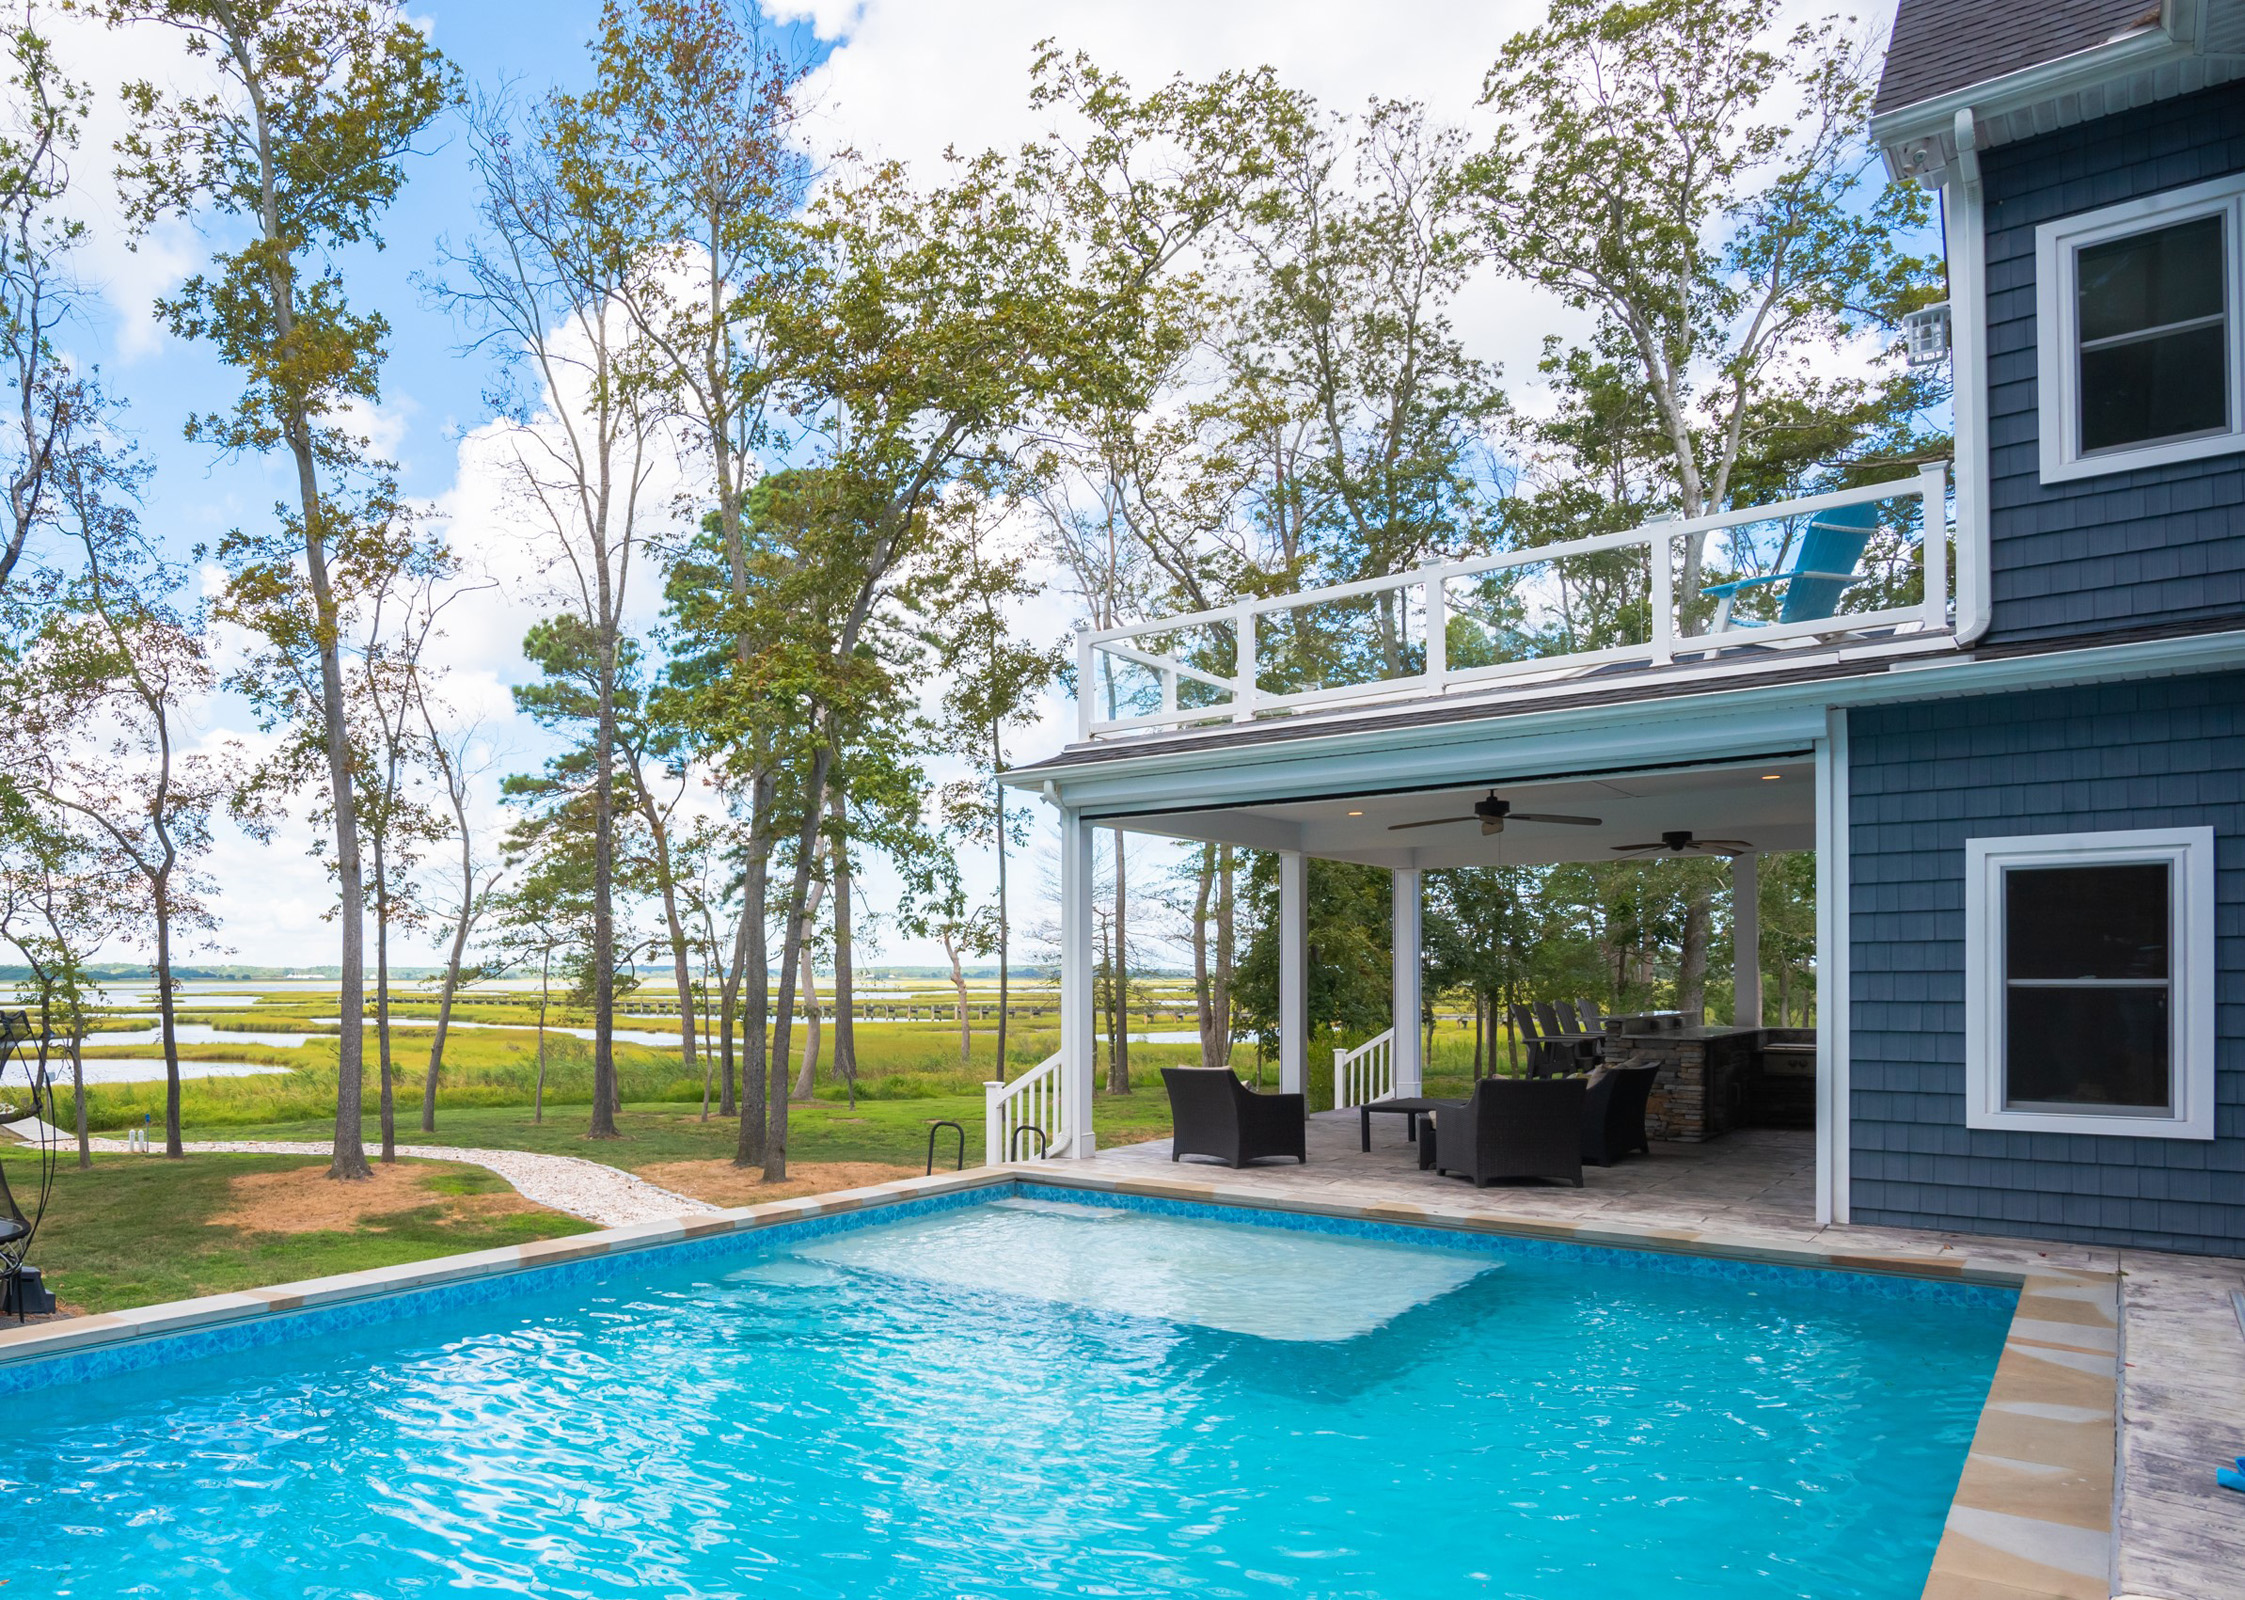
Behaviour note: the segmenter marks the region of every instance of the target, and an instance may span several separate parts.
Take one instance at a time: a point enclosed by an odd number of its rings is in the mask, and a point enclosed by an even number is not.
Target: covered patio
[[[1381,773],[1323,774],[1294,751],[1259,743],[1193,802],[1080,804],[1048,785],[1046,795],[1061,805],[1063,1048],[1049,1064],[994,1093],[992,1123],[1002,1160],[1016,1126],[1052,1133],[1055,1156],[1092,1156],[1090,1109],[1096,1070],[1092,1013],[1094,841],[1103,829],[1270,852],[1278,857],[1278,1088],[1305,1093],[1316,1079],[1307,1165],[1294,1182],[1344,1184],[1373,1175],[1442,1184],[1416,1171],[1402,1117],[1378,1116],[1372,1151],[1360,1150],[1357,1104],[1426,1094],[1422,914],[1429,870],[1691,856],[1724,862],[1731,886],[1713,908],[1734,934],[1733,1013],[1712,1020],[1669,1016],[1603,1024],[1606,1058],[1662,1068],[1650,1122],[1654,1152],[1586,1170],[1586,1188],[1532,1201],[1573,1213],[1622,1197],[1667,1208],[1739,1207],[1774,1220],[1829,1222],[1840,1163],[1830,993],[1817,994],[1816,1029],[1765,1030],[1756,876],[1763,853],[1817,849],[1832,827],[1827,743],[1811,737],[1744,758],[1617,760],[1531,775],[1493,761],[1466,780],[1444,779],[1397,752]],[[1389,874],[1390,1018],[1404,1022],[1347,1051],[1311,1020],[1310,861],[1351,862]],[[1750,1102],[1766,1048],[1783,1053],[1788,1117],[1757,1116]],[[1826,956],[1833,922],[1825,877],[1819,876],[1819,958]],[[1134,1147],[1114,1159],[1167,1163],[1167,1148]],[[1138,764],[1118,760],[1088,774],[1097,788]],[[1328,1052],[1334,1065],[1331,1092],[1321,1082]],[[1515,1186],[1504,1193],[1530,1204],[1531,1190]]]
[[[1814,1227],[1816,1158],[1813,1132],[1746,1128],[1709,1144],[1653,1140],[1651,1153],[1604,1167],[1586,1166],[1583,1189],[1529,1181],[1475,1189],[1461,1179],[1418,1170],[1403,1117],[1373,1117],[1370,1151],[1360,1148],[1358,1114],[1344,1109],[1311,1113],[1306,1164],[1272,1161],[1236,1173],[1196,1157],[1173,1163],[1169,1139],[1119,1146],[1098,1153],[1099,1169],[1191,1180],[1243,1181],[1260,1192],[1366,1204],[1396,1200],[1577,1222],[1604,1220],[1644,1227],[1700,1228],[1717,1225],[1797,1230]]]

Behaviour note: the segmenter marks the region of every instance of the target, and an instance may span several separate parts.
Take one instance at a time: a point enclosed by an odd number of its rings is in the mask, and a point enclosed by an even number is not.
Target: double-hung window
[[[2042,224],[2037,231],[2041,478],[2051,482],[2245,449],[2245,176],[2217,180]]]
[[[1967,844],[1967,1123],[1971,1127],[2196,1139],[2213,1138],[2213,835],[2208,828],[1974,840]]]

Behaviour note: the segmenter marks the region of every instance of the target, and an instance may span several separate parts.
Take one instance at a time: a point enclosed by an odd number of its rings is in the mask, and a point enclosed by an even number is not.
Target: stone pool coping
[[[0,1331],[0,1368],[382,1297],[853,1213],[903,1201],[1016,1184],[1640,1251],[1708,1256],[1777,1266],[1880,1274],[2017,1289],[2018,1303],[1932,1565],[1923,1600],[2106,1600],[2112,1589],[2120,1329],[2118,1273],[2024,1264],[2000,1243],[1925,1253],[1776,1244],[1716,1228],[1635,1227],[1618,1220],[1575,1222],[1406,1203],[1281,1196],[1237,1184],[1031,1166],[982,1168],[429,1260]]]

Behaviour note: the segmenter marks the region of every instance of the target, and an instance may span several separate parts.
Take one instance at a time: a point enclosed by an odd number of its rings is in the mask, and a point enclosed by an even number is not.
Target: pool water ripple
[[[1005,1263],[993,1237],[1029,1252],[1095,1251],[1172,1265],[1148,1290],[1166,1307],[1224,1288],[1176,1267],[1235,1270],[1238,1244],[1274,1243],[1281,1231],[1138,1211],[1096,1219],[984,1204],[713,1260],[627,1259],[598,1287],[555,1290],[39,1392],[40,1435],[0,1446],[0,1477],[25,1524],[43,1530],[10,1564],[26,1591],[57,1595],[418,1596],[474,1589],[552,1596],[843,1596],[906,1600],[1049,1595],[1411,1597],[1440,1593],[1550,1600],[1590,1593],[1899,1600],[1918,1594],[2008,1320],[2007,1307],[1854,1293],[1810,1273],[1784,1287],[1489,1244],[1345,1242],[1361,1277],[1419,1286],[1348,1338],[1272,1338],[1117,1306],[1112,1278],[1088,1306],[1032,1285],[956,1282],[960,1260]],[[1428,1253],[1473,1269],[1428,1276]]]

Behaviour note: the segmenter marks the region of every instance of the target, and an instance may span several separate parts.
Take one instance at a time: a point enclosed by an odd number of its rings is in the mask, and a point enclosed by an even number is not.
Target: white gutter
[[[1972,84],[1872,117],[1869,126],[1870,139],[1886,152],[1890,169],[1897,178],[1918,177],[1947,164],[1956,154],[1952,140],[1959,112],[1971,113],[1983,125],[2018,110],[2092,90],[2113,79],[2147,71],[2193,55],[2193,46],[2174,37],[2163,23],[2154,23],[2094,46],[1993,79]]]
[[[1163,748],[1071,764],[1063,757],[1004,776],[1010,788],[1055,788],[1069,805],[1177,807],[1213,802],[1242,788],[1259,789],[1265,801],[1347,786],[1373,790],[1441,778],[1433,769],[1460,760],[1478,776],[1504,777],[1505,747],[1543,762],[1565,749],[1584,765],[1626,765],[1619,753],[1656,743],[1688,743],[1696,723],[1711,733],[1722,723],[1757,721],[1770,737],[1821,728],[1825,709],[2245,668],[2245,629],[1984,659],[1944,655],[1910,660],[1877,672],[1744,689],[1713,686],[1689,695],[1647,698],[1402,727],[1343,724],[1257,744],[1226,740],[1189,749]]]

